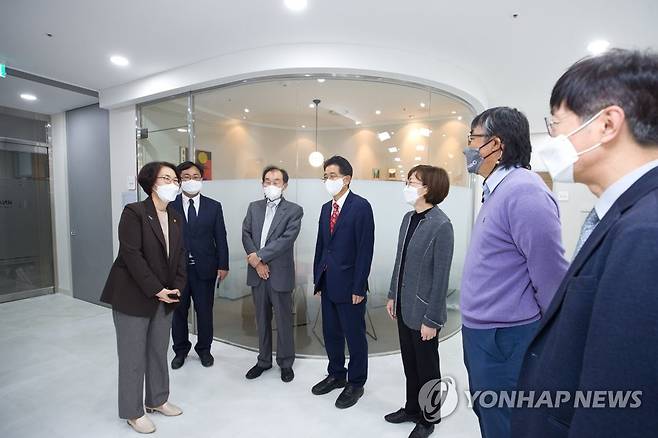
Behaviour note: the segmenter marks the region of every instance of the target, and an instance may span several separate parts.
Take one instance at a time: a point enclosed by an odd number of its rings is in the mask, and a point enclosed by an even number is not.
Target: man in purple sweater
[[[484,176],[482,206],[475,223],[464,266],[461,292],[462,332],[465,364],[469,374],[469,387],[483,438],[506,438],[510,436],[510,408],[478,397],[485,391],[515,391],[524,354],[542,316],[547,309],[568,267],[562,246],[558,205],[551,192],[537,174],[530,171],[531,149],[528,120],[519,110],[506,107],[498,107],[484,111],[473,120],[465,152],[468,172]]]

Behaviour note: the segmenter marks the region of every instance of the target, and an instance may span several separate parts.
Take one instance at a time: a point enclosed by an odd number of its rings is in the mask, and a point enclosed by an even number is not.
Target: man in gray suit
[[[264,169],[262,176],[264,199],[250,203],[243,225],[242,239],[248,262],[247,285],[252,287],[252,293],[255,307],[257,328],[259,336],[259,352],[257,364],[246,373],[246,379],[254,379],[272,367],[272,309],[275,313],[277,328],[277,363],[281,369],[281,379],[285,382],[290,382],[295,377],[292,368],[295,356],[293,328],[292,292],[295,286],[294,244],[300,230],[303,213],[302,207],[283,198],[282,193],[287,187],[289,176],[285,170],[274,166],[270,166]]]

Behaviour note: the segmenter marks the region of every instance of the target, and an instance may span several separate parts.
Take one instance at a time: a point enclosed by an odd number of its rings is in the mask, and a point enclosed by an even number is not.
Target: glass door
[[[0,303],[53,292],[54,284],[49,161],[48,149],[45,144],[0,138]]]

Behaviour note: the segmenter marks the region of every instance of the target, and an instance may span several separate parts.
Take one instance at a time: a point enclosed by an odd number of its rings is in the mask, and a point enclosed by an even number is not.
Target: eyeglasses
[[[197,181],[201,181],[202,179],[202,177],[197,175],[194,176],[186,175],[181,178],[183,182],[184,181],[188,181],[192,180]]]
[[[559,125],[560,121],[556,120],[551,116],[544,118],[547,130],[549,136],[554,137],[555,135],[554,128],[555,130],[555,125]]]
[[[328,180],[334,180],[342,178],[342,176],[334,175],[328,175],[330,176],[325,176],[320,179],[324,182],[325,182]]]
[[[171,178],[170,176],[166,175],[162,176],[160,176],[156,178],[161,179],[164,181],[168,184],[175,183],[173,184],[180,185],[180,182],[178,178]]]
[[[469,133],[467,136],[468,146],[470,146],[472,142],[475,138],[484,138],[489,136],[485,134],[475,134]]]

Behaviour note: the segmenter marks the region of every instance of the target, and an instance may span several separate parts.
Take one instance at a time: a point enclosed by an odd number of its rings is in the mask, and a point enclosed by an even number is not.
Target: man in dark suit
[[[213,315],[214,289],[218,277],[221,282],[228,274],[229,266],[228,249],[223,211],[220,203],[200,194],[202,187],[203,167],[188,161],[178,166],[181,177],[182,194],[173,203],[175,209],[185,218],[184,231],[184,239],[187,252],[187,266],[188,274],[187,285],[181,296],[181,302],[174,314],[172,328],[173,348],[175,355],[171,365],[173,370],[183,366],[185,359],[191,348],[191,344],[188,338],[188,314],[191,298],[194,302],[194,307],[197,317],[197,342],[195,349],[204,367],[213,366],[214,359],[210,351],[213,338]]]
[[[374,244],[374,220],[372,208],[367,200],[351,192],[349,188],[353,173],[350,163],[343,157],[335,156],[324,162],[324,177],[326,189],[333,199],[322,207],[320,216],[314,263],[314,276],[315,292],[321,294],[323,336],[329,361],[328,376],[312,388],[312,393],[316,395],[326,394],[337,388],[345,388],[335,402],[336,407],[343,409],[353,406],[363,394],[367,377],[368,351],[365,322],[366,298]],[[346,340],[350,356],[349,367],[345,370],[345,344]]]
[[[264,199],[259,200],[251,203],[243,222],[242,239],[248,262],[247,284],[252,287],[259,341],[258,363],[246,373],[246,379],[254,379],[272,367],[272,310],[276,318],[277,332],[276,360],[281,370],[281,379],[285,382],[291,382],[295,376],[292,367],[295,357],[293,322],[293,307],[292,292],[295,286],[294,244],[299,234],[303,215],[302,207],[283,198],[283,192],[288,186],[289,175],[285,170],[272,165],[263,170],[262,179]]]
[[[613,50],[602,55],[578,61],[557,81],[551,96],[551,118],[546,120],[552,139],[539,151],[555,180],[582,182],[599,198],[583,225],[575,257],[525,354],[518,388],[527,397],[534,390],[534,399],[518,404],[512,415],[512,436],[516,438],[608,438],[629,438],[655,436],[658,431],[658,195],[658,54],[623,50]]]

